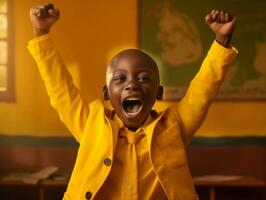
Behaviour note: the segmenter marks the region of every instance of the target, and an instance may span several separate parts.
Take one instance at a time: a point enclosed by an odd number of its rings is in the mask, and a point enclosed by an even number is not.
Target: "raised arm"
[[[215,40],[217,40],[213,44],[202,64],[201,68],[195,77],[191,82],[187,92],[179,104],[178,108],[179,118],[180,116],[181,131],[184,141],[187,145],[193,135],[196,131],[201,125],[206,116],[211,103],[213,102],[223,81],[229,65],[231,64],[235,57],[237,53],[235,49],[231,47],[230,43],[234,28],[235,27],[236,19],[231,13],[217,10],[213,10],[206,16],[205,21],[209,26],[216,36]]]
[[[47,4],[34,7],[30,9],[30,16],[33,27],[35,38],[29,42],[28,48],[37,63],[41,76],[44,82],[52,105],[59,114],[61,119],[75,137],[78,142],[81,138],[89,112],[88,104],[83,102],[80,96],[80,93],[78,89],[73,83],[72,78],[54,45],[49,33],[52,26],[58,19],[60,14],[58,9],[55,9],[52,4]]]

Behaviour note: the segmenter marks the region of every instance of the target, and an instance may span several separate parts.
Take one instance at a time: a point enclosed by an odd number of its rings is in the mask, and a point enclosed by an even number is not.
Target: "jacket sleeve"
[[[60,118],[68,128],[79,143],[81,138],[82,134],[89,112],[89,108],[88,104],[81,99],[79,89],[73,84],[72,78],[55,47],[51,38],[49,34],[48,34],[32,39],[34,40],[29,41],[28,49],[35,60],[39,69],[41,76],[44,81],[50,100],[51,104],[59,114]]]
[[[189,143],[190,139],[201,125],[206,116],[211,103],[213,102],[224,79],[229,65],[233,62],[237,54],[237,50],[234,48],[226,48],[214,41],[206,57],[203,62],[201,67],[199,71],[191,82],[187,91],[185,95],[182,99],[178,105],[178,110],[179,120],[181,131],[182,136],[185,144]]]

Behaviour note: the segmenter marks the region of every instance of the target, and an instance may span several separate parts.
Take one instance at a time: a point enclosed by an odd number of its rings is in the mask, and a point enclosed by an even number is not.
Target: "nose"
[[[132,79],[130,80],[129,80],[125,88],[125,90],[138,90],[140,87],[136,80]]]

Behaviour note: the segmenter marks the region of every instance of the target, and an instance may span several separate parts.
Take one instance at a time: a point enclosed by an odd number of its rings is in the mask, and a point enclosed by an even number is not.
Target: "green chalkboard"
[[[239,50],[239,54],[229,70],[223,85],[218,95],[218,99],[229,100],[266,100],[266,1],[262,0],[225,0],[221,1],[215,0],[147,0],[139,0],[139,44],[142,49],[150,54],[156,61],[159,67],[161,82],[164,87],[166,99],[178,99],[183,96],[188,86],[189,82],[193,79],[214,39],[214,35],[204,21],[205,15],[213,9],[220,9],[233,12],[237,19],[237,26],[233,36],[232,44]]]

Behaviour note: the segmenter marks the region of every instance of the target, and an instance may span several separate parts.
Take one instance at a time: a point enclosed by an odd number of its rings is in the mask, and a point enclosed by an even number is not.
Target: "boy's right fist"
[[[60,15],[60,14],[59,10],[54,8],[53,4],[46,4],[44,5],[39,5],[31,8],[30,11],[30,18],[32,23],[35,36],[38,36],[49,33],[49,31],[52,25],[56,22]]]

